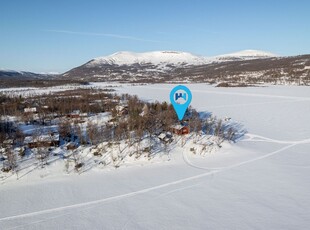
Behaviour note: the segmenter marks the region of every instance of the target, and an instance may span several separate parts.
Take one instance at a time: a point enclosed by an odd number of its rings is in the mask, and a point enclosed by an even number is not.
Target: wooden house
[[[182,125],[178,124],[180,125],[177,125],[171,126],[171,132],[178,135],[182,135],[189,134],[190,132],[190,130],[188,126]]]
[[[59,146],[60,143],[59,134],[55,134],[54,133],[46,135],[42,135],[35,137],[31,136],[27,136],[24,140],[24,144],[28,145],[29,148],[45,147],[58,146]]]
[[[78,111],[74,111],[71,113],[67,114],[67,117],[72,119],[76,119],[80,118],[80,112]]]

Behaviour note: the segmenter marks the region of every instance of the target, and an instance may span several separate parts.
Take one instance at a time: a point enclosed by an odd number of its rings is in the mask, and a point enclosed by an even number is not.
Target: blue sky
[[[154,1],[140,0],[114,0],[109,1],[65,0],[61,1],[33,0],[0,0],[0,68],[41,72],[48,72],[52,71],[63,72],[82,64],[95,57],[108,55],[118,51],[128,51],[141,52],[159,50],[172,50],[185,51],[204,56],[212,56],[247,49],[255,49],[273,52],[282,55],[293,55],[310,53],[310,1],[262,0],[258,1],[198,0],[183,1],[179,0],[158,0]]]

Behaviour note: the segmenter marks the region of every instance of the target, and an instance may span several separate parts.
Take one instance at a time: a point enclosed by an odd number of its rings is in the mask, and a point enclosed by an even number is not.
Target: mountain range
[[[62,74],[57,75],[51,74],[40,74],[28,72],[22,72],[7,70],[0,70],[0,79],[26,79],[30,80],[49,79],[61,79],[67,81],[115,81],[120,82],[143,83],[182,82],[197,82],[216,83],[223,82],[235,84],[256,84],[261,83],[310,85],[310,55],[288,56],[281,56],[268,52],[253,50],[245,50],[239,52],[211,57],[204,57],[186,52],[172,51],[158,51],[139,53],[124,51],[107,56],[95,58]]]
[[[287,84],[310,84],[310,55],[303,55],[286,57],[282,57],[272,53],[254,50],[245,50],[240,52],[212,57],[204,57],[185,52],[171,51],[158,51],[141,53],[127,52],[118,52],[108,56],[95,58],[80,66],[72,69],[60,76],[64,78],[77,79],[90,81],[113,81],[139,83],[158,82],[203,82],[212,83],[223,82],[255,84],[260,83]]]
[[[12,70],[0,69],[0,79],[12,79],[10,80],[19,79],[39,79],[37,80],[42,79],[50,78],[59,74],[54,73],[37,73],[26,71],[18,71]]]

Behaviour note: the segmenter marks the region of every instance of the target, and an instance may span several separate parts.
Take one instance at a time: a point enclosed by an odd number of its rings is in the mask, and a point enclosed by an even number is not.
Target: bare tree
[[[44,130],[41,128],[37,128],[32,134],[32,143],[36,149],[35,155],[37,160],[38,160],[41,167],[43,168],[47,163],[48,157],[49,157],[49,153],[47,149],[47,144],[49,140],[48,140],[44,134]]]
[[[71,137],[71,125],[69,121],[65,119],[63,119],[59,122],[58,127],[58,131],[60,135],[64,140],[69,141],[68,139]]]
[[[22,146],[23,144],[23,140],[24,142],[25,135],[19,127],[18,126],[14,137],[14,143],[15,141],[18,146]]]
[[[9,147],[4,151],[6,151],[5,155],[7,160],[3,161],[3,168],[2,170],[6,172],[13,171],[11,172],[16,172],[17,166],[17,159],[15,154],[12,148],[13,147]]]
[[[140,150],[140,145],[143,138],[144,131],[142,127],[144,126],[139,126],[137,130],[135,131],[136,137],[136,152],[137,156],[140,156],[141,155]]]
[[[95,138],[96,140],[96,136],[98,132],[97,133],[98,129],[97,131],[97,125],[90,121],[87,124],[87,129],[86,127],[87,131],[88,137],[91,144],[92,145],[96,143]]]
[[[79,154],[78,155],[78,150],[74,150],[72,153],[73,160],[74,162],[74,166],[75,164],[74,168],[76,172],[79,172],[82,167],[85,164],[82,161],[82,160]]]
[[[223,132],[222,121],[221,119],[219,120],[218,121],[215,128],[215,136],[217,137],[216,140],[217,145],[220,146],[220,144],[224,141],[223,136]]]
[[[36,155],[37,160],[38,160],[41,167],[42,168],[44,168],[45,164],[46,166],[48,161],[49,156],[49,152],[47,148],[45,147],[43,143],[38,143],[38,145],[36,149],[37,150]]]
[[[77,124],[74,124],[74,133],[78,138],[80,144],[82,144],[82,145],[86,143],[86,139],[81,126],[79,123],[75,123]]]

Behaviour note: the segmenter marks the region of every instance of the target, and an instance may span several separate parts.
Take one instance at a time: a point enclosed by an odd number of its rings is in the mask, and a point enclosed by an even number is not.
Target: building
[[[119,116],[129,115],[128,114],[128,106],[118,105],[114,108],[116,108],[117,114]]]
[[[67,117],[70,118],[74,119],[75,117],[75,119],[80,118],[80,111],[79,110],[75,110],[69,114],[67,114]]]
[[[66,147],[67,150],[74,150],[78,147],[76,143],[71,142],[67,144]]]
[[[36,137],[32,136],[29,136],[25,137],[24,142],[24,144],[28,145],[29,148],[46,147],[55,146],[59,146],[60,142],[59,134],[56,134],[52,133],[52,134],[45,135],[41,135]]]
[[[190,130],[188,126],[178,124],[178,125],[171,126],[171,132],[178,135],[182,135],[189,134],[190,132]]]
[[[36,107],[30,107],[32,108],[27,107],[29,108],[24,108],[24,113],[36,113],[37,111]]]
[[[171,143],[173,141],[172,134],[169,132],[163,132],[159,134],[158,137],[160,140],[166,143]]]

